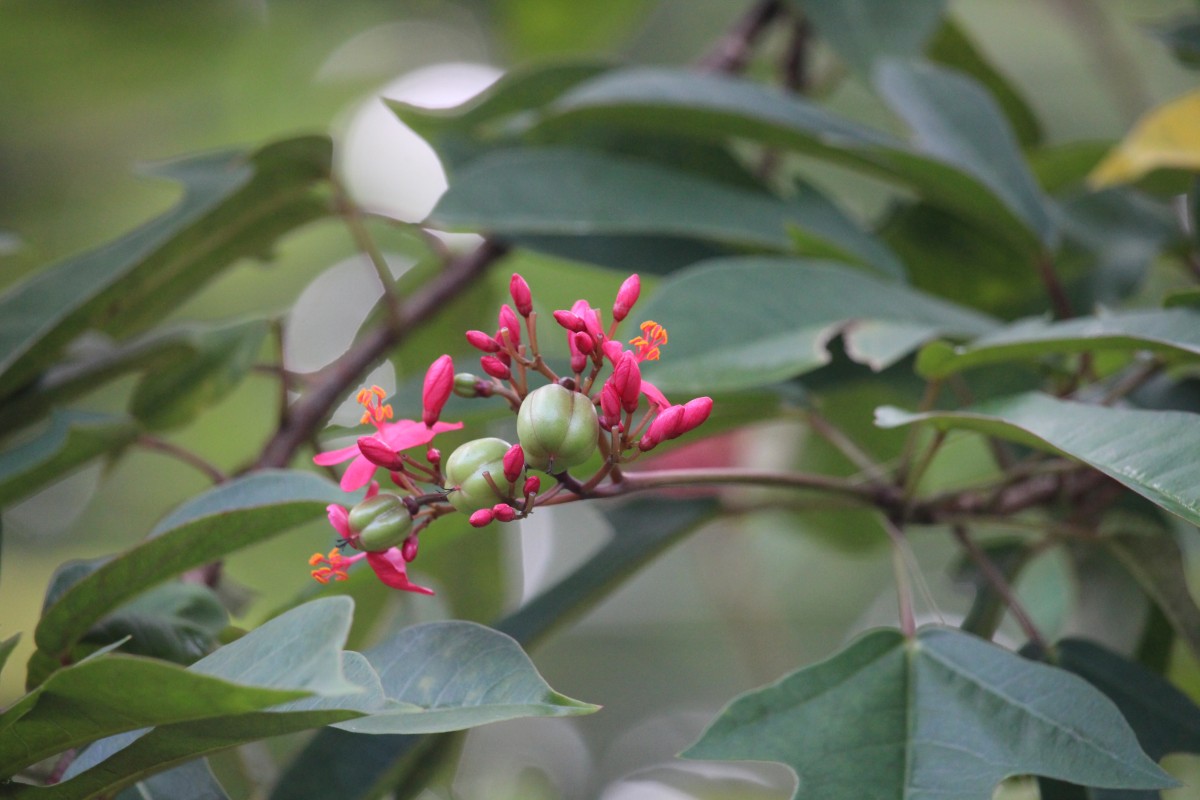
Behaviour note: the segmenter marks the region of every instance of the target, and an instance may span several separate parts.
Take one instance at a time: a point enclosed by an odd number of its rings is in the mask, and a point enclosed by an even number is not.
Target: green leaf
[[[173,576],[270,537],[308,520],[322,517],[326,504],[345,501],[347,495],[329,480],[308,473],[274,470],[254,473],[219,486],[187,502],[166,516],[152,531],[149,539],[110,561],[75,584],[45,611],[34,636],[40,650],[52,655],[65,653],[96,621],[136,595]]]
[[[931,40],[926,51],[927,56],[933,61],[955,69],[970,76],[987,89],[999,105],[1021,146],[1030,147],[1039,143],[1042,137],[1041,125],[1033,111],[1004,75],[988,62],[960,25],[952,18],[945,18],[943,23]]]
[[[90,644],[106,644],[127,639],[121,647],[124,653],[159,658],[181,664],[189,664],[213,650],[219,633],[228,625],[228,615],[214,592],[205,586],[192,583],[173,582],[150,590],[101,620],[88,631],[81,641]]]
[[[1179,638],[1187,647],[1194,658],[1200,659],[1200,608],[1191,592],[1184,568],[1184,556],[1177,541],[1168,531],[1156,535],[1127,533],[1105,538],[1103,542],[1105,546],[1135,579],[1146,594],[1162,612]]]
[[[1151,26],[1149,28],[1150,33],[1169,48],[1178,62],[1192,69],[1200,68],[1200,16],[1193,14],[1179,17],[1168,22]]]
[[[1138,410],[1098,406],[1056,399],[1034,391],[986,402],[961,411],[943,411],[915,414],[886,406],[876,410],[876,425],[887,428],[927,421],[940,429],[967,429],[1010,440],[1045,451],[1063,454],[1089,465],[1116,480],[1152,502],[1194,524],[1200,524],[1200,464],[1194,456],[1200,447],[1200,426],[1196,425],[1196,415],[1184,412]]]
[[[873,67],[879,59],[889,57],[913,58],[920,55],[929,39],[937,28],[946,4],[943,0],[911,0],[905,3],[897,3],[892,0],[800,0],[803,12],[819,32],[854,70],[869,78]]]
[[[264,320],[254,320],[198,333],[193,340],[194,356],[180,360],[164,369],[148,372],[136,387],[130,400],[129,412],[150,429],[174,428],[190,421],[208,407],[217,403],[237,386],[250,369],[269,330],[269,324]]]
[[[37,273],[0,296],[0,396],[13,393],[41,373],[71,340],[90,327],[121,337],[146,329],[207,282],[215,274],[243,256],[261,257],[279,236],[329,212],[328,205],[315,190],[329,178],[331,141],[323,137],[300,137],[270,144],[252,153],[224,152],[173,162],[157,167],[152,174],[184,183],[184,198],[174,209],[117,240]]]
[[[838,116],[817,105],[774,88],[726,76],[656,68],[631,68],[612,71],[579,85],[548,106],[534,122],[531,135],[561,139],[577,135],[581,125],[590,124],[700,136],[721,141],[739,137],[768,145],[814,154],[861,169],[913,188],[927,201],[950,212],[970,218],[1024,251],[1031,252],[1038,247],[1038,234],[1030,230],[1020,208],[1009,206],[974,172],[934,154],[920,152],[896,138]],[[970,96],[973,106],[985,105],[978,98]]]
[[[991,329],[993,322],[980,314],[830,262],[782,258],[746,257],[713,260],[672,275],[639,310],[641,316],[664,324],[671,336],[660,361],[643,365],[644,375],[666,391],[710,392],[768,385],[815,369],[829,362],[828,341],[841,334],[851,358],[876,370],[886,368],[940,332],[949,335],[976,335]]]
[[[307,693],[294,687],[246,686],[164,662],[123,655],[104,655],[62,668],[0,716],[0,777],[11,776],[18,770],[54,754],[112,734],[149,726],[254,711],[295,698]]]
[[[0,506],[4,506],[29,495],[96,457],[125,446],[138,436],[139,427],[135,421],[125,416],[70,410],[54,411],[44,429],[34,436],[0,453]]]
[[[516,68],[507,72],[485,91],[458,106],[444,109],[433,109],[392,100],[383,100],[400,120],[433,146],[442,162],[451,173],[466,160],[474,158],[496,144],[510,140],[509,118],[553,101],[571,88],[606,71],[609,66],[599,63],[569,62],[545,64]]]
[[[0,642],[0,673],[1,675],[9,657],[15,648],[20,638],[20,633],[17,633]]]
[[[716,506],[710,501],[636,500],[604,511],[613,529],[613,538],[582,565],[495,625],[495,629],[511,636],[528,649],[591,607],[626,579],[711,516]],[[355,735],[336,729],[322,730],[293,761],[276,786],[271,800],[284,800],[304,793],[334,795],[352,800],[374,796],[382,787],[393,787],[404,769],[419,769],[419,754],[428,751],[438,739],[428,736]]]
[[[1169,754],[1183,752],[1200,753],[1200,708],[1182,692],[1161,676],[1095,643],[1078,639],[1067,639],[1055,644],[1054,664],[1083,677],[1112,700],[1136,734],[1143,751],[1156,761]]]
[[[918,372],[928,378],[941,378],[972,367],[1014,360],[1029,360],[1055,354],[1107,351],[1148,351],[1189,360],[1200,358],[1200,309],[1174,308],[1161,310],[1122,312],[1055,322],[1045,318],[1024,319],[952,349],[939,347],[921,353],[917,365]]]
[[[206,759],[197,759],[183,764],[165,772],[151,776],[117,795],[116,800],[228,800],[228,795],[213,774]]]
[[[1112,703],[1087,683],[1064,671],[1032,662],[969,635],[947,628],[924,628],[912,642],[892,630],[869,633],[835,656],[733,700],[684,756],[689,758],[771,760],[789,765],[799,777],[795,797],[819,797],[825,800],[859,800],[864,797],[989,799],[1000,780],[1017,774],[1038,774],[1081,783],[1118,788],[1156,789],[1178,784],[1140,751],[1135,736]]]
[[[452,621],[412,626],[364,654],[378,673],[388,700],[399,705],[394,711],[385,711],[337,724],[338,728],[357,733],[440,733],[518,717],[575,715],[595,712],[599,707],[566,698],[551,689],[513,638],[475,623]]]
[[[788,251],[794,245],[788,229],[796,229],[806,241],[854,261],[869,264],[889,275],[903,274],[903,268],[884,246],[856,225],[814,188],[804,187],[792,201],[710,180],[645,161],[589,151],[560,148],[502,150],[470,163],[455,178],[431,215],[431,223],[457,230],[484,230],[508,236],[615,236],[646,235],[695,238],[730,245]]]
[[[1200,709],[1184,694],[1159,675],[1093,642],[1077,639],[1066,639],[1056,644],[1053,657],[1041,657],[1085,679],[1112,700],[1135,733],[1143,750],[1157,762],[1170,753],[1200,752]],[[1156,791],[1097,789],[1087,790],[1067,784],[1042,786],[1042,796],[1058,798],[1080,797],[1086,800],[1157,800],[1162,796]]]
[[[928,64],[892,60],[880,65],[875,74],[876,86],[891,107],[914,131],[920,151],[933,155],[973,176],[988,188],[1037,235],[1043,246],[1051,248],[1056,244],[1057,231],[1042,194],[1021,152],[1020,147],[1000,108],[981,86],[967,76]]]

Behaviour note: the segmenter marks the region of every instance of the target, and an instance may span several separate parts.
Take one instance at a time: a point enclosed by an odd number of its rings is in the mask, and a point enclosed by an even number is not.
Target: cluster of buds
[[[655,385],[642,378],[640,363],[659,359],[669,336],[658,322],[645,321],[627,348],[615,334],[638,300],[641,280],[634,274],[621,284],[612,307],[612,322],[605,328],[600,310],[581,300],[552,316],[565,333],[570,356],[569,373],[558,375],[540,353],[532,292],[525,279],[514,273],[509,285],[513,305],[501,305],[496,334],[474,329],[466,332],[466,342],[480,352],[480,368],[486,377],[456,372],[449,354],[436,358],[424,377],[421,420],[397,420],[380,387],[361,390],[357,399],[364,408],[362,422],[377,429],[349,447],[316,455],[315,463],[327,466],[351,460],[341,479],[341,487],[349,492],[370,485],[366,499],[350,509],[336,504],[328,507],[330,522],[339,535],[338,546],[327,554],[316,553],[310,560],[316,581],[346,580],[348,566],[364,558],[383,582],[395,588],[428,594],[430,590],[408,582],[406,565],[417,556],[420,533],[437,517],[458,511],[468,515],[470,524],[477,527],[523,519],[538,505],[589,497],[604,480],[620,485],[623,467],[644,453],[701,425],[710,415],[713,400],[705,396],[674,406]],[[462,428],[462,422],[440,422],[441,413],[451,393],[466,397],[502,397],[517,415],[517,443],[493,437],[472,440],[456,448],[443,462],[440,451],[429,445],[437,434]],[[384,469],[402,493],[381,493],[373,479],[378,469]],[[571,474],[572,469],[591,464],[595,469],[585,480]],[[555,481],[545,493],[536,471]],[[426,447],[423,460],[405,451]],[[343,556],[343,547],[360,552]]]

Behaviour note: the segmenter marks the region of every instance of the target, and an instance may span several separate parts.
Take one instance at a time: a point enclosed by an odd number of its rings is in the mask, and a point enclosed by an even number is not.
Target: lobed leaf
[[[35,274],[0,296],[0,397],[22,388],[44,370],[78,334],[91,327],[122,337],[150,327],[222,269],[243,256],[261,257],[277,237],[330,211],[315,190],[328,179],[332,148],[328,137],[310,136],[275,142],[250,153],[228,151],[164,164],[151,172],[184,183],[185,195],[177,207],[117,240]]]
[[[1031,447],[1072,457],[1106,474],[1152,502],[1194,524],[1200,524],[1200,464],[1194,457],[1200,446],[1200,427],[1194,414],[1176,411],[1156,411],[1106,407],[1056,399],[1035,391],[985,402],[964,410],[911,413],[887,406],[876,409],[876,425],[887,428],[927,421],[940,429],[966,429],[1019,442]]]
[[[819,797],[825,800],[860,800],[865,797],[989,799],[1000,780],[1013,775],[1038,774],[1094,786],[1140,789],[1168,788],[1178,784],[1141,751],[1136,738],[1112,702],[1082,680],[1062,670],[1030,662],[989,643],[953,629],[929,627],[910,642],[897,631],[881,630],[867,634],[833,657],[733,700],[684,756],[703,759],[748,759],[778,761],[791,767],[799,780],[794,797]]]
[[[1055,354],[1118,350],[1130,351],[1143,350],[1189,360],[1200,358],[1200,310],[1180,307],[1162,310],[1122,312],[1055,322],[1043,317],[1022,320],[953,348],[940,344],[931,345],[922,351],[917,362],[917,372],[928,378],[941,378],[972,367],[1014,360],[1028,360]]]
[[[321,518],[326,504],[345,501],[346,495],[332,482],[312,474],[292,471],[260,471],[216,487],[183,504],[157,524],[147,540],[104,564],[73,585],[46,610],[34,633],[39,649],[50,655],[61,654],[82,637],[96,621],[136,595],[173,576],[270,537],[308,520]]]
[[[644,375],[665,391],[711,392],[752,387],[782,381],[829,363],[828,342],[841,334],[851,358],[876,370],[885,368],[937,335],[978,335],[994,327],[989,317],[831,262],[784,258],[746,257],[711,260],[676,274],[664,281],[639,311],[642,318],[653,319],[666,327],[671,337],[660,361],[643,365]]]

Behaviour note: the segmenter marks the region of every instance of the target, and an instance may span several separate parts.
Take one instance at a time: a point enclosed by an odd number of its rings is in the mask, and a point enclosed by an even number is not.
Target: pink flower
[[[617,293],[613,308],[613,317],[616,322],[623,321],[637,301],[640,293],[640,280],[638,274],[633,274],[621,284]]]
[[[510,280],[510,292],[517,310],[522,316],[527,317],[531,314],[533,309],[531,291],[529,285],[521,275],[514,273]]]
[[[411,583],[407,576],[407,564],[400,549],[394,547],[385,551],[375,552],[368,552],[363,554],[381,582],[390,587],[401,590],[430,595],[434,594],[432,589]]]
[[[692,400],[683,405],[674,405],[662,410],[652,423],[637,445],[641,451],[650,450],[663,441],[673,439],[694,429],[708,419],[714,403],[710,397],[704,396]]]
[[[379,386],[359,391],[358,400],[365,410],[362,421],[374,424],[377,430],[369,437],[383,444],[394,453],[429,443],[437,434],[462,428],[462,422],[450,423],[438,422],[431,426],[411,420],[388,422],[393,416],[392,406],[380,403],[385,394]],[[318,465],[329,466],[352,460],[342,477],[340,485],[344,491],[354,491],[366,485],[372,480],[377,466],[364,456],[357,443],[348,447],[317,454],[312,460]]]

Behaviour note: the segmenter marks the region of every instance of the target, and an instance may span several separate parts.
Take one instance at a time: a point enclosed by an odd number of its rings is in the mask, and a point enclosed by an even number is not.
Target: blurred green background
[[[418,220],[441,185],[436,164],[396,127],[361,135],[363,115],[387,116],[375,96],[384,85],[418,102],[443,103],[500,71],[546,58],[596,57],[638,63],[686,63],[700,57],[746,4],[714,0],[623,0],[587,5],[559,0],[440,2],[212,0],[204,3],[24,1],[0,3],[0,289],[41,266],[114,237],[170,206],[178,189],[135,176],[138,163],[311,131],[334,133],[348,172],[370,173],[375,154],[391,163],[391,184],[347,183],[363,197]],[[893,621],[889,555],[871,544],[874,528],[843,531],[855,544],[832,542],[786,514],[761,514],[716,524],[677,548],[584,619],[533,654],[550,683],[569,695],[605,705],[604,713],[577,721],[524,721],[471,733],[454,791],[461,797],[650,797],[654,780],[685,787],[695,779],[670,762],[728,697],[823,656],[862,627]],[[1037,110],[1051,142],[1117,138],[1148,108],[1195,85],[1144,29],[1195,5],[1184,0],[951,0],[952,13]],[[48,576],[61,561],[110,553],[140,539],[163,512],[206,486],[203,476],[160,455],[135,451],[113,468],[94,466],[4,513],[0,587],[0,639],[22,630],[27,638],[12,663],[24,661]],[[285,241],[272,264],[247,263],[231,270],[178,313],[180,319],[214,319],[287,310],[313,280],[353,252],[342,227],[323,222]],[[508,566],[510,603],[566,569],[604,537],[603,523],[592,510],[539,513],[524,531],[487,532],[485,542]],[[270,379],[254,376],[214,411],[171,437],[230,470],[245,462],[272,429],[277,389]],[[326,527],[313,525],[242,553],[228,563],[229,574],[257,595],[246,616],[251,622],[309,585],[304,558],[330,541]],[[786,797],[791,780],[783,772],[705,765],[716,776],[697,797]],[[737,451],[755,464],[792,463],[807,443],[793,425],[784,423],[747,432]],[[944,538],[933,533],[915,541],[918,558],[945,615],[962,611],[967,600],[945,576],[953,553]],[[843,113],[878,124],[890,124],[864,85],[846,79],[827,100]],[[878,209],[867,188],[836,170],[818,176],[834,195],[862,214]],[[611,293],[623,275],[597,272],[584,287],[556,287],[564,294]],[[401,617],[447,614],[437,602],[405,597]],[[0,706],[20,692],[21,670],[9,668],[0,684]],[[1061,584],[1062,568],[1049,563],[1031,592]],[[89,400],[93,405],[120,404],[126,384]],[[1065,589],[1039,601],[1049,615],[1065,603]],[[856,397],[846,410],[866,414],[878,398]],[[822,69],[836,70],[831,53],[819,47],[813,58]],[[769,41],[760,67],[765,73],[780,43]],[[967,464],[976,449],[964,441],[961,460]],[[308,324],[322,339],[319,315]]]

